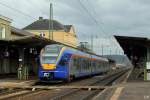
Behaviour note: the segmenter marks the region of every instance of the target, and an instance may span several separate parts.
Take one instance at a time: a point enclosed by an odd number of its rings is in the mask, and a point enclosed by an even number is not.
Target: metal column
[[[23,48],[21,48],[17,51],[19,51],[19,61],[18,74],[18,79],[20,80],[24,80],[22,79],[27,80],[29,75],[28,72],[28,66],[26,66],[24,62],[25,62],[25,55],[24,50],[26,49]]]
[[[146,57],[147,55],[146,63],[144,67],[144,80],[150,80],[150,48],[148,46],[147,48],[147,52],[146,55],[147,53]]]

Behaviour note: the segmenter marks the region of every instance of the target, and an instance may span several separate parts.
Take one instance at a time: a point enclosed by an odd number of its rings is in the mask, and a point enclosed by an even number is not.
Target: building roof
[[[64,25],[65,31],[68,32],[71,30],[72,25]]]
[[[13,20],[9,18],[4,16],[0,15],[0,19],[2,19],[6,21],[11,22]]]
[[[35,35],[31,33],[24,30],[19,29],[11,26],[11,32],[19,35],[26,36],[32,36]]]
[[[49,19],[44,19],[41,17],[39,17],[39,20],[38,20],[23,28],[23,30],[49,30]],[[65,32],[69,32],[72,26],[73,25],[64,25],[59,22],[55,20],[52,20],[53,24],[53,30],[64,30]]]
[[[27,26],[22,29],[26,30],[49,30],[49,19],[44,19],[40,17],[39,20],[38,20]],[[62,24],[59,22],[55,20],[52,20],[53,24],[53,29],[56,30],[64,30],[65,29],[63,24]]]

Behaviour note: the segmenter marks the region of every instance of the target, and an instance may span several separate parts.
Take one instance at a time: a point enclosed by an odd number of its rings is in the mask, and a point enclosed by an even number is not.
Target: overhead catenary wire
[[[25,23],[22,21],[17,21],[13,19],[13,21],[11,17],[9,17],[12,21],[12,23],[15,23],[15,26],[19,26],[20,24],[24,25]],[[1,15],[0,13],[0,16],[4,16],[6,15]],[[1,8],[0,11],[1,13]]]
[[[95,10],[93,5],[92,7],[92,3],[88,0],[86,0],[88,4],[89,3],[90,4],[92,9],[93,9],[93,12],[97,15],[96,11]],[[110,36],[111,36],[109,41],[111,42],[112,41],[113,42],[114,39],[117,44],[116,38],[112,35],[114,34],[110,34]],[[105,24],[104,23],[101,19],[101,24]],[[121,47],[120,49],[122,50],[123,51]],[[120,50],[118,51],[122,52]],[[112,38],[111,39],[111,37],[112,37]],[[120,47],[120,46],[119,45],[119,47]],[[113,40],[112,40],[112,39],[113,39]]]
[[[32,19],[37,20],[37,19],[32,16],[21,11],[8,5],[4,3],[0,2],[0,5],[4,6],[16,12],[28,17]]]
[[[107,32],[106,33],[102,26],[103,24],[104,26],[104,22],[102,20],[100,21],[96,20],[98,19],[93,16],[97,22],[100,27],[101,25],[101,30],[102,28],[103,32],[109,35]],[[92,10],[93,14],[95,14],[97,16],[96,10],[94,8],[91,2],[88,1],[90,0],[86,0],[87,2],[90,6],[91,9],[92,7],[93,12]]]
[[[91,5],[93,4],[88,1],[90,0],[86,0],[87,2],[88,3],[89,3],[91,8],[92,8],[95,15],[97,15],[97,14],[93,6]],[[113,35],[111,33],[110,36],[114,39],[115,39]],[[105,23],[101,20],[101,22],[99,23],[103,24]],[[95,17],[95,19],[96,19],[96,18]],[[98,22],[99,22],[99,21],[98,20]]]
[[[100,27],[101,27],[100,31],[102,31],[104,33],[109,35],[109,34],[105,32],[103,28],[99,23],[95,17],[90,13],[92,12],[89,12],[89,11],[85,5],[80,1],[82,0],[78,0],[80,5],[81,5],[82,8],[86,11],[89,16],[90,18],[91,16],[91,18],[95,23],[96,24]],[[99,28],[98,27],[98,29],[99,29]]]
[[[29,1],[33,3],[29,3],[32,7],[33,5],[36,6],[37,9],[42,13],[43,13],[43,11],[41,7],[41,5],[40,7],[37,3],[39,2],[34,2],[33,0]]]
[[[94,14],[97,15],[96,11],[93,6],[91,2],[88,1],[90,0],[86,0],[88,4],[89,4],[92,9]],[[104,24],[102,20],[100,21],[102,22],[98,21],[98,22],[102,24]],[[97,20],[96,17],[95,19]]]
[[[91,14],[87,8],[81,1],[82,0],[79,0],[79,2],[82,7],[88,14],[94,21],[98,26],[101,26],[101,31],[109,36],[114,38],[115,39],[113,35],[109,34],[106,32],[105,31],[102,26],[101,24],[105,24],[102,22],[97,21],[97,19]],[[96,11],[95,11],[93,6],[91,5],[90,7],[92,8],[94,13],[96,14]],[[86,2],[90,4],[89,0],[85,0],[88,1]]]
[[[89,13],[89,11],[83,3],[79,0],[79,3],[81,6],[86,12],[89,16],[94,22],[96,25],[101,26],[97,20],[95,18],[91,13],[90,11]],[[92,33],[91,38],[91,50],[94,50],[95,46],[94,47],[93,49],[93,41],[94,39],[92,38],[95,38],[95,35],[94,37]],[[100,32],[101,30],[104,34],[105,32],[102,27],[101,27]],[[98,27],[98,29],[99,29],[99,28]],[[97,38],[97,35],[96,37]],[[99,48],[99,47],[98,46],[98,48]]]
[[[102,26],[105,23],[97,21],[97,19],[92,15],[92,13],[89,11],[88,8],[81,2],[81,0],[79,0],[79,3],[81,6],[84,9],[92,20],[93,20],[96,25],[98,25],[100,28],[97,28],[100,29],[100,31],[102,31],[105,35],[108,36],[108,38],[110,38],[110,40],[109,41],[111,42],[111,41],[113,42],[112,39],[115,39],[114,36],[111,34],[106,33]],[[93,13],[95,13],[96,14],[96,11],[94,10],[94,7],[92,8],[92,6],[90,6],[91,8],[93,9],[94,12]],[[88,3],[91,4],[91,3],[89,3],[89,1],[88,0],[86,0],[88,4]],[[102,24],[102,25],[101,24]],[[92,34],[93,35],[93,34]],[[106,34],[107,34],[107,35]],[[93,36],[92,36],[93,37]]]

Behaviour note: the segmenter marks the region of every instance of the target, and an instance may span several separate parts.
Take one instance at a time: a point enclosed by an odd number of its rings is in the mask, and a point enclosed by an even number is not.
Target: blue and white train
[[[102,73],[107,72],[111,69],[111,64],[110,64],[108,59],[85,52],[84,52],[80,50],[64,46],[62,45],[54,44],[52,45],[48,45],[44,47],[41,51],[40,56],[40,63],[38,75],[39,79],[42,81],[58,80],[60,79],[61,80],[71,81],[72,79],[86,76],[98,74]]]

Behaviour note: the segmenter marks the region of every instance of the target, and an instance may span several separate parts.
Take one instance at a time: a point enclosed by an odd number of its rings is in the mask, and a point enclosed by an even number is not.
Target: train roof
[[[106,57],[104,57],[100,55],[96,54],[92,52],[87,51],[77,48],[67,46],[58,44],[53,44],[51,45],[46,45],[46,47],[53,46],[57,46],[62,48],[63,47],[71,48],[77,50],[79,50],[81,52],[86,53],[99,58],[101,60],[105,61],[109,61],[111,60]]]

